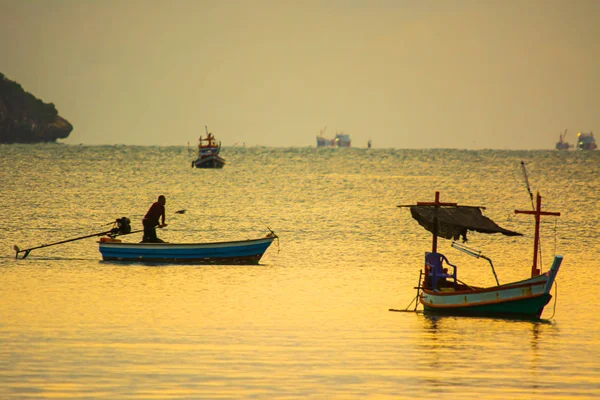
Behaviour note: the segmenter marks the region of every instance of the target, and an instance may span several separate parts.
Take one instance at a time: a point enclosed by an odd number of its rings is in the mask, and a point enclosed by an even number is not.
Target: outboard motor
[[[130,219],[126,217],[122,217],[116,221],[118,229],[120,234],[128,234],[131,232],[131,228],[130,223],[131,223]]]
[[[111,231],[110,236],[124,235],[127,234],[131,233],[130,219],[126,217],[123,217],[118,219],[114,222],[115,226]]]

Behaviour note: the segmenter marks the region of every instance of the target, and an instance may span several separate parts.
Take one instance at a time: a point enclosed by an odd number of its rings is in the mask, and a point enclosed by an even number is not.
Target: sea
[[[598,283],[600,272],[600,151],[506,150],[224,147],[221,153],[227,164],[221,169],[191,169],[192,154],[187,147],[104,146],[39,144],[31,145],[0,145],[1,209],[0,254],[0,399],[600,399],[600,335]],[[541,217],[541,268],[548,271],[555,254],[565,256],[550,300],[539,321],[424,315],[414,301],[425,252],[431,250],[431,237],[402,205],[433,201],[437,191],[442,202],[485,207],[484,214],[504,228],[524,233],[516,237],[469,232],[467,245],[491,260],[501,284],[528,278],[533,261],[534,217],[514,210],[531,210],[536,194],[542,195],[542,210],[561,214]],[[256,266],[158,265],[101,261],[97,236],[54,244],[110,230],[115,219],[129,217],[134,230],[142,228],[141,218],[160,194],[167,197],[166,227],[157,232],[167,242],[203,242],[259,238],[273,231],[279,236]],[[455,250],[449,240],[440,239],[438,250],[457,266],[460,280],[475,286],[496,284],[489,262]],[[15,244],[22,250],[37,247],[24,259],[16,257]],[[125,241],[140,242],[140,233],[121,237]]]

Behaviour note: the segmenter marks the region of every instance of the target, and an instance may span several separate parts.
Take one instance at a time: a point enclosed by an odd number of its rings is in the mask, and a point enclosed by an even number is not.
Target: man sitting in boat
[[[154,202],[151,206],[143,219],[144,233],[142,242],[159,243],[163,243],[164,241],[158,238],[156,232],[156,226],[159,226],[161,228],[167,226],[165,222],[165,209],[166,199],[164,195],[160,195],[157,202]],[[158,221],[161,220],[161,223]]]

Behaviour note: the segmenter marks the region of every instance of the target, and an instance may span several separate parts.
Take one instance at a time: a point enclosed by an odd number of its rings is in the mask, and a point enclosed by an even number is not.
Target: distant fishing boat
[[[197,158],[192,163],[192,167],[201,168],[222,168],[225,164],[225,160],[221,157],[219,155],[221,148],[221,141],[217,142],[213,134],[208,132],[207,126],[205,125],[206,137],[200,136],[198,145]]]
[[[567,150],[571,147],[572,147],[569,143],[564,140],[568,130],[566,128],[564,132],[565,133],[560,134],[559,137],[559,141],[556,143],[555,148],[557,150]]]
[[[500,317],[527,319],[539,319],[545,307],[552,297],[550,292],[563,258],[556,255],[551,269],[542,274],[538,268],[539,231],[540,215],[561,215],[558,213],[541,211],[541,196],[537,194],[537,205],[534,211],[514,211],[519,214],[531,214],[535,216],[535,231],[533,264],[530,278],[500,285],[492,261],[479,252],[456,242],[451,246],[470,255],[488,260],[491,266],[497,285],[489,287],[478,287],[461,281],[458,276],[458,267],[450,262],[448,258],[437,250],[438,237],[449,239],[466,238],[467,230],[488,234],[499,233],[509,236],[516,236],[522,234],[502,228],[489,218],[484,216],[480,210],[484,207],[460,206],[455,203],[444,203],[440,201],[439,192],[435,192],[435,202],[419,202],[415,205],[403,206],[398,207],[409,207],[412,215],[420,225],[433,234],[432,251],[425,253],[424,268],[420,273],[416,299],[422,304],[425,313],[440,315]],[[409,311],[392,309],[390,311]]]
[[[325,126],[320,132],[319,136],[317,136],[317,147],[351,147],[351,140],[350,135],[342,132],[337,132],[333,139],[329,139],[324,137],[324,131],[327,130]]]
[[[350,136],[349,134],[341,133],[336,133],[334,140],[334,147],[351,147],[351,141]]]
[[[597,147],[597,145],[592,131],[589,133],[579,132],[577,136],[578,140],[577,141],[576,148],[580,150],[595,150]]]
[[[333,147],[332,140],[321,136],[317,136],[317,147]]]

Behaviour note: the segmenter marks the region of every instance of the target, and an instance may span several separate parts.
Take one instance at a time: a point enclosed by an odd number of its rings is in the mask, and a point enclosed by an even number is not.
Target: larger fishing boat
[[[537,204],[533,211],[514,210],[518,214],[532,214],[535,218],[534,253],[530,279],[500,285],[492,261],[479,252],[455,241],[451,246],[475,257],[487,259],[490,263],[496,282],[496,286],[482,287],[460,281],[458,273],[458,267],[450,262],[446,256],[438,251],[438,237],[449,239],[466,238],[467,231],[475,231],[488,234],[499,233],[509,236],[517,236],[522,234],[499,227],[495,222],[482,214],[482,207],[460,206],[456,203],[445,203],[440,201],[439,192],[435,192],[435,202],[419,202],[415,205],[401,206],[410,208],[412,216],[420,225],[433,234],[432,251],[425,253],[424,266],[420,273],[416,299],[422,304],[424,312],[429,314],[519,318],[524,319],[539,319],[545,307],[552,297],[550,292],[563,259],[560,255],[555,256],[551,269],[543,273],[538,268],[538,260],[540,219],[542,215],[560,215],[560,213],[541,211],[541,196],[537,194]]]

